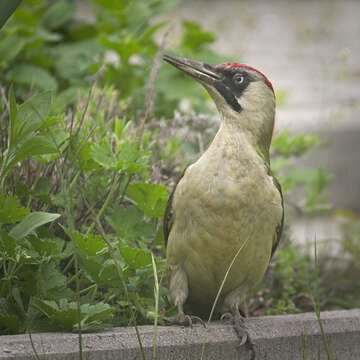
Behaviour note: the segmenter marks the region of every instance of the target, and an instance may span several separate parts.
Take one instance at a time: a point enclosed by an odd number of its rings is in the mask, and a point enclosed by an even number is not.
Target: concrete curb
[[[309,360],[317,359],[320,350],[320,359],[327,359],[318,322],[314,313],[305,314],[261,317],[247,319],[246,324],[256,352],[256,360],[288,360],[304,359],[303,354],[304,349]],[[200,359],[202,344],[205,339],[205,355],[203,359],[211,360],[222,359],[230,360],[241,359],[250,359],[250,353],[246,347],[238,347],[239,341],[231,325],[214,322],[206,329],[199,325],[189,328],[170,326],[162,326],[158,328],[157,343],[157,354],[156,359]],[[360,360],[360,309],[324,312],[320,315],[334,355],[334,359],[347,360]],[[126,327],[106,330],[96,333],[83,334],[83,358],[89,360],[132,359],[141,359],[137,339],[134,328]],[[58,333],[42,333],[31,335],[40,359],[54,360],[71,359],[79,359],[78,348],[78,338],[76,334]],[[0,360],[23,360],[34,359],[31,344],[28,335],[0,336]],[[139,328],[145,353],[147,359],[152,359],[153,326],[141,326]],[[306,338],[306,347],[302,344]]]

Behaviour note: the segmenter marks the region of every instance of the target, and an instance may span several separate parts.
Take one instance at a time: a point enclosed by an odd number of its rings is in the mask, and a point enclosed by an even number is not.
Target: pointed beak
[[[214,82],[221,79],[221,77],[217,70],[215,66],[185,58],[164,54],[162,59],[164,60],[200,82],[206,84],[210,85],[214,85]]]

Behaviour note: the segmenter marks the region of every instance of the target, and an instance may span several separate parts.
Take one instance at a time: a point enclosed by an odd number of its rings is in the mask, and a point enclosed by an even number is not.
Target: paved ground
[[[231,324],[225,324],[218,322],[213,322],[205,329],[200,325],[195,325],[191,328],[178,326],[159,326],[157,330],[156,346],[156,357],[153,352],[154,330],[152,325],[138,327],[146,359],[171,360],[190,360],[194,359],[215,360],[225,359],[230,360],[247,360],[251,358],[251,353],[246,346],[239,346],[239,340]],[[286,360],[319,359],[323,360],[327,359],[326,353],[322,339],[319,324],[314,313],[303,314],[246,318],[245,323],[254,346],[256,360],[277,359]],[[35,358],[33,348],[37,349],[40,359],[53,360],[79,360],[78,347],[78,334],[45,333],[41,334],[32,334],[33,347],[31,345],[28,334],[0,336],[0,360],[30,360]],[[132,359],[143,359],[140,354],[138,341],[133,327],[121,327],[82,335],[83,353],[83,358],[89,360]],[[321,312],[322,323],[334,358],[344,360],[358,360],[360,356],[360,310]],[[204,349],[204,357],[200,356]]]
[[[305,163],[326,168],[335,173],[335,180],[331,190],[331,196],[336,206],[350,208],[360,213],[360,170],[358,154],[360,154],[360,57],[360,19],[360,1],[339,1],[333,0],[309,1],[287,1],[283,0],[243,1],[187,0],[171,13],[171,19],[180,18],[197,21],[207,29],[217,34],[218,39],[214,47],[218,52],[233,55],[243,62],[258,68],[268,75],[276,90],[287,93],[284,105],[278,108],[277,119],[277,128],[298,132],[320,131],[322,140],[333,143],[328,150],[314,153],[306,159]]]

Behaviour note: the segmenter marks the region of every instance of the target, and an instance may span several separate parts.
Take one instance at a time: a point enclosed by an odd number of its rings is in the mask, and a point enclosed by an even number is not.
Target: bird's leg
[[[247,304],[247,303],[245,298],[239,306],[239,309],[241,313],[244,317],[248,317],[249,315],[248,305]]]
[[[166,318],[164,319],[173,324],[192,327],[193,323],[199,323],[206,327],[206,325],[204,321],[199,317],[192,315],[188,315],[184,313],[183,308],[183,304],[179,304],[177,305],[178,309],[178,312],[176,316],[170,318]]]
[[[232,312],[228,311],[229,312],[225,312],[221,315],[220,320],[226,322],[233,322],[233,316]],[[248,317],[249,313],[247,304],[245,299],[241,305],[239,305],[240,312],[244,317]]]
[[[231,319],[236,333],[240,341],[239,347],[246,344],[251,352],[251,359],[255,359],[255,350],[244,321],[244,316],[246,317],[248,316],[248,310],[245,298],[242,294],[243,292],[240,287],[227,295],[224,301],[224,307],[227,311],[223,312],[221,319],[227,321]],[[240,312],[240,308],[244,315],[242,316]]]
[[[234,328],[240,340],[240,346],[244,345],[248,340],[249,338],[247,330],[245,327],[244,319],[241,315],[237,304],[234,304],[231,309],[231,313],[233,318],[233,322]]]
[[[179,264],[170,268],[171,272],[170,277],[170,291],[173,302],[177,306],[178,312],[176,316],[171,318],[164,319],[173,324],[176,324],[184,326],[188,326],[192,327],[192,323],[201,323],[205,327],[204,321],[200,318],[196,316],[190,315],[186,315],[183,310],[183,306],[187,298],[188,294],[188,283],[187,276],[185,272]]]

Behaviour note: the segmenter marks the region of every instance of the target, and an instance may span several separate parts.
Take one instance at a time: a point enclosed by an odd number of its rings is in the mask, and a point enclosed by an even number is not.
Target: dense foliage
[[[0,195],[1,209],[0,216],[1,230],[0,257],[2,276],[0,284],[0,328],[2,332],[23,332],[27,330],[56,329],[77,330],[80,317],[82,330],[114,324],[123,325],[152,322],[154,314],[152,253],[157,254],[155,263],[159,277],[164,274],[163,245],[161,222],[167,199],[167,188],[151,180],[154,161],[151,156],[156,134],[142,127],[147,87],[155,55],[159,49],[152,36],[166,23],[150,24],[150,20],[176,3],[165,1],[95,1],[87,4],[96,16],[96,21],[86,22],[76,18],[75,2],[64,0],[52,2],[35,0],[25,2],[17,11],[0,34],[2,101]],[[154,108],[157,116],[171,115],[186,90],[196,89],[196,85],[180,76],[171,68],[160,73]],[[204,31],[196,24],[185,21],[183,36],[178,50],[189,56],[194,52],[216,58],[207,45],[215,40],[213,35]],[[166,308],[166,288],[161,287],[159,307]],[[194,91],[195,106],[203,106],[202,92]],[[20,106],[16,103],[27,98],[34,94]]]

